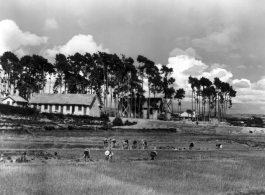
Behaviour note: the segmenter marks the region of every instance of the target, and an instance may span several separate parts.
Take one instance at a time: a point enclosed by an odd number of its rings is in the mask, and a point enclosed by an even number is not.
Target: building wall
[[[92,106],[89,108],[88,106],[87,111],[87,115],[94,116],[98,116],[99,118],[100,114],[100,110],[99,105],[100,105],[98,100],[96,99],[98,98],[95,98],[92,103]]]
[[[149,120],[150,119],[157,119],[159,114],[159,111],[154,109],[151,111],[153,112],[152,115],[150,110]],[[143,109],[143,118],[147,118],[147,110],[149,109]]]
[[[72,114],[73,106],[74,108],[74,115],[84,115],[84,111],[85,107],[86,107],[86,115],[89,115],[90,111],[90,108],[88,106],[81,106],[81,110],[79,110],[79,106],[75,105],[58,105],[58,109],[56,111],[56,105],[46,105],[46,109],[45,110],[45,105],[36,106],[38,107],[36,108],[40,110],[40,112],[53,113],[61,113],[66,115],[67,114]],[[95,114],[90,116],[99,116],[97,109],[94,109],[93,114]],[[30,105],[31,108],[34,108],[34,105]],[[61,112],[61,107],[63,107],[63,112]],[[67,106],[70,109],[68,110],[67,111]],[[50,109],[51,106],[51,111]]]
[[[10,98],[7,98],[1,102],[4,104],[13,105],[14,104],[14,100]]]
[[[27,103],[20,102],[16,102],[11,98],[7,98],[1,102],[3,103],[1,104],[5,104],[19,107],[26,107]]]

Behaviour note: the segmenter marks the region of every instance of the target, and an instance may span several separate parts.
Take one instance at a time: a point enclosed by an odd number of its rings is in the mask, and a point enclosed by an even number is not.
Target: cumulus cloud
[[[265,90],[265,79],[263,76],[260,80],[254,83],[253,82],[252,88],[258,90]]]
[[[24,48],[27,46],[37,46],[46,43],[48,38],[44,36],[45,37],[40,37],[36,35],[29,32],[22,32],[14,21],[6,19],[7,20],[2,20],[0,23],[0,54],[2,54],[7,51],[22,53],[26,51],[22,48]]]
[[[249,80],[245,79],[241,78],[243,79],[238,80],[240,79],[236,79],[232,81],[234,87],[239,88],[247,88],[251,87],[251,84]]]
[[[56,20],[54,19],[56,18],[48,18],[50,19],[46,19],[45,24],[45,29],[48,30],[53,29],[57,29],[58,28],[58,24]]]
[[[259,81],[252,83],[247,79],[243,78],[239,79],[233,79],[233,73],[227,70],[228,65],[222,64],[213,64],[210,66],[207,65],[200,60],[196,60],[196,59],[187,55],[177,55],[177,56],[169,58],[167,66],[173,69],[173,73],[171,76],[176,79],[174,87],[177,88],[182,87],[186,92],[186,98],[182,101],[189,102],[191,97],[191,88],[188,82],[188,77],[190,76],[199,78],[204,77],[208,78],[213,82],[215,77],[219,78],[222,82],[228,82],[237,92],[236,97],[232,99],[234,103],[240,103],[244,102],[255,103],[265,103],[265,76],[260,79]],[[182,50],[175,50],[182,54]],[[145,86],[145,90],[148,91],[146,84]],[[160,64],[156,65],[161,68]]]
[[[229,82],[229,81],[233,76],[233,74],[225,69],[219,68],[215,68],[217,69],[214,69],[209,72],[205,72],[201,75],[211,80],[212,82],[216,76],[217,77],[222,81],[225,82]]]
[[[56,54],[61,53],[67,55],[72,55],[78,52],[78,53],[82,54],[89,53],[95,53],[99,51],[105,52],[109,52],[109,50],[105,48],[104,49],[102,44],[98,45],[93,39],[93,36],[89,35],[82,35],[80,34],[75,36],[64,45],[62,46],[56,46],[51,49],[47,49],[47,50],[41,52],[46,58],[50,59],[50,60],[54,58]]]
[[[209,52],[226,51],[232,50],[237,48],[238,46],[237,42],[236,40],[239,35],[241,31],[239,28],[234,25],[224,28],[220,31],[218,32],[214,32],[208,33],[205,37],[201,38],[198,38],[191,40],[191,43],[194,47],[201,48]]]
[[[169,55],[170,57],[174,57],[180,55],[184,55],[194,58],[196,57],[198,59],[203,59],[196,53],[195,49],[191,48],[191,47],[185,50],[183,50],[179,48],[176,47],[176,48],[171,51]]]

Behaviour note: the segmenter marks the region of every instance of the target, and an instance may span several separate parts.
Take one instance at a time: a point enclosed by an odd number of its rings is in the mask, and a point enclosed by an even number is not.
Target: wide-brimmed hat
[[[105,154],[107,157],[110,153],[110,151],[108,149],[106,152],[105,150]]]
[[[86,147],[85,151],[89,151],[88,147],[87,149]]]

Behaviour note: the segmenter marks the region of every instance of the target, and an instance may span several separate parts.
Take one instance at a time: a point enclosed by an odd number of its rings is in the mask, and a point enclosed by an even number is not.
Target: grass
[[[0,163],[0,194],[33,194],[39,195],[66,194],[119,195],[147,194],[154,195],[164,194],[169,195],[173,194],[204,195],[236,195],[265,194],[264,150],[256,150],[247,143],[255,144],[260,143],[265,145],[264,136],[258,135],[226,135],[211,133],[202,134],[191,130],[191,125],[182,124],[182,133],[158,131],[119,130],[107,131],[46,131],[34,132],[34,135],[21,135],[2,133],[0,137],[1,143],[0,148],[8,150],[2,152],[7,156],[15,156],[22,152],[15,149],[33,149],[37,151],[28,151],[29,159],[34,156],[38,160],[27,163]],[[192,151],[182,150],[175,151],[171,150],[158,150],[157,161],[148,161],[150,150],[114,150],[114,162],[105,162],[104,150],[99,150],[100,145],[102,149],[102,138],[115,138],[119,144],[125,139],[134,140],[147,139],[149,146],[169,146],[173,145],[179,148],[188,148],[190,141],[194,142],[195,146]],[[94,149],[91,149],[92,162],[85,163],[82,159],[83,149],[92,145]],[[223,150],[215,150],[215,143],[223,143]],[[58,152],[60,160],[51,159],[54,151]],[[153,123],[152,126],[163,126],[164,124]],[[40,155],[38,149],[45,149],[44,153]],[[45,158],[46,152],[50,153],[49,158]],[[199,131],[201,127],[195,126],[194,129]]]
[[[130,194],[188,194],[192,195],[233,194],[265,194],[265,173],[263,165],[263,161],[264,156],[259,157],[258,153],[250,157],[247,155],[239,159],[219,158],[214,158],[206,160],[198,160],[159,161],[153,162],[147,161],[135,162],[131,161],[127,162],[102,162],[82,164],[32,165],[25,164],[17,165],[13,164],[0,166],[0,173],[1,190],[2,194],[32,194],[36,195],[41,194],[91,194],[95,195],[106,194],[112,195],[123,194],[123,195]]]

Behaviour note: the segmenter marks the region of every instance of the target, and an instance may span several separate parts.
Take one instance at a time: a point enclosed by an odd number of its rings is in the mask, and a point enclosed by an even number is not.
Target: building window
[[[70,111],[70,106],[66,106],[66,110],[69,111]]]
[[[55,110],[59,110],[59,106],[57,105],[55,105]]]
[[[7,105],[10,105],[10,101],[7,101]]]
[[[82,111],[82,106],[78,106],[78,111]]]
[[[44,109],[47,110],[48,109],[48,105],[44,105]]]

